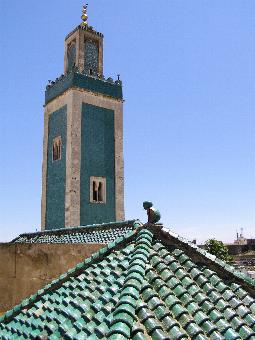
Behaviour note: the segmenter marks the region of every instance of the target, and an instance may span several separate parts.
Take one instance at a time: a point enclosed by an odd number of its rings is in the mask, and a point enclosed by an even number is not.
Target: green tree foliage
[[[232,256],[230,256],[228,252],[228,248],[222,243],[224,242],[214,239],[210,239],[205,242],[205,250],[214,255],[219,259],[223,260],[227,262],[231,262],[233,260]]]

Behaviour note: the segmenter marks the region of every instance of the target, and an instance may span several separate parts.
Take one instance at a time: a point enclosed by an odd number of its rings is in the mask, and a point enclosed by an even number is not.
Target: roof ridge
[[[143,281],[145,276],[145,269],[149,256],[152,244],[153,236],[153,232],[150,230],[143,227],[138,231],[136,238],[136,244],[134,249],[125,281],[122,289],[120,294],[120,298],[117,306],[115,310],[113,315],[113,319],[109,330],[107,336],[110,339],[116,339],[116,336],[123,336],[126,338],[130,338],[132,327],[136,317],[136,312],[137,302],[139,299]]]
[[[17,315],[24,307],[28,307],[35,302],[41,298],[41,296],[58,287],[63,283],[67,281],[71,276],[78,274],[87,267],[95,262],[98,262],[103,256],[107,255],[120,245],[126,242],[131,240],[136,234],[138,230],[142,225],[142,224],[139,220],[135,220],[133,224],[133,230],[120,237],[115,241],[110,243],[97,251],[83,261],[78,263],[77,265],[55,279],[41,289],[39,289],[36,293],[25,299],[21,301],[21,303],[15,306],[10,310],[6,312],[3,316],[0,317],[0,323],[8,321],[11,318]]]
[[[250,277],[244,273],[241,272],[235,269],[235,268],[224,261],[219,259],[214,255],[208,252],[204,249],[199,248],[198,246],[187,239],[185,238],[180,236],[176,233],[167,228],[163,227],[160,233],[163,233],[163,235],[168,234],[178,242],[182,244],[183,246],[187,248],[187,247],[191,248],[194,252],[196,252],[201,256],[205,258],[212,263],[213,263],[220,268],[226,271],[231,275],[238,279],[240,282],[240,280],[245,284],[246,288],[250,286],[254,289],[255,287],[255,280]]]

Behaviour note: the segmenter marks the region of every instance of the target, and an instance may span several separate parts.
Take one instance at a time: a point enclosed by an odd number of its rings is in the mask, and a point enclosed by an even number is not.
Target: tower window
[[[90,177],[90,202],[93,203],[106,203],[106,179],[102,177]]]
[[[60,136],[53,138],[52,151],[52,160],[55,161],[60,160],[61,158],[61,138]]]

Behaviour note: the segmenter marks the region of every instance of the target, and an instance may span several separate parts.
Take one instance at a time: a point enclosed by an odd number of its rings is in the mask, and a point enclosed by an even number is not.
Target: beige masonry
[[[124,220],[124,172],[123,149],[123,101],[99,94],[78,88],[71,88],[45,106],[44,121],[44,134],[43,157],[42,180],[41,226],[43,231],[45,229],[46,215],[46,189],[47,167],[48,131],[48,123],[49,115],[67,104],[67,127],[66,170],[66,183],[65,206],[65,227],[80,225],[80,190],[81,134],[81,119],[82,103],[85,103],[104,108],[110,109],[114,111],[115,155],[115,194],[116,200],[115,205],[116,221]]]
[[[0,244],[0,314],[12,308],[26,298],[35,293],[53,280],[91,255],[106,245],[103,244],[95,244],[91,243],[81,244],[48,244],[8,243]]]

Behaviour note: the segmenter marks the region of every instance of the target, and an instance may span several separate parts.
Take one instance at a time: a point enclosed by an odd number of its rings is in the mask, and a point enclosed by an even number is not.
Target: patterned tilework
[[[65,196],[66,174],[66,140],[67,118],[67,107],[65,106],[60,109],[52,113],[49,118],[48,146],[47,163],[47,172],[46,185],[47,189],[46,196],[46,220],[45,229],[50,229],[57,226],[59,228],[65,226]],[[53,139],[59,136],[61,137],[61,159],[57,160],[53,162],[52,149]]]
[[[124,222],[115,222],[107,224],[94,225],[81,227],[65,228],[57,230],[47,231],[42,232],[21,234],[16,238],[11,243],[67,243],[103,243],[107,244],[114,241],[118,238],[125,235],[125,234],[133,229],[133,225],[134,221],[126,221]]]
[[[90,41],[86,41],[85,44],[85,53],[84,68],[86,73],[89,73],[90,69],[95,75],[98,73],[98,47],[96,42]]]
[[[56,81],[54,85],[47,85],[45,93],[45,105],[52,100],[69,89],[71,87],[72,87],[74,75],[74,72],[69,72],[69,73],[62,77],[60,77],[58,81]]]
[[[80,195],[80,223],[83,225],[94,223],[100,223],[113,221],[116,219],[115,212],[115,162],[114,129],[114,111],[96,106],[83,103],[82,108],[81,131],[81,164]],[[106,203],[90,203],[90,176],[103,177],[106,179]]]
[[[207,266],[197,262],[195,248],[188,249],[189,255],[174,244],[165,245],[155,227],[145,228],[138,224],[137,228],[99,251],[53,282],[0,318],[0,333],[3,339],[26,338],[37,339],[35,337],[55,339],[118,339],[194,339],[198,340],[213,339],[255,339],[255,283],[250,283],[250,294],[233,280],[223,278]]]
[[[73,70],[64,76],[59,78],[53,85],[48,85],[45,92],[45,104],[46,104],[64,92],[68,89],[72,87],[76,87],[115,98],[116,99],[123,99],[122,92],[122,87],[120,82],[111,82],[107,81],[94,77],[89,76],[85,74],[82,74],[77,71]]]

